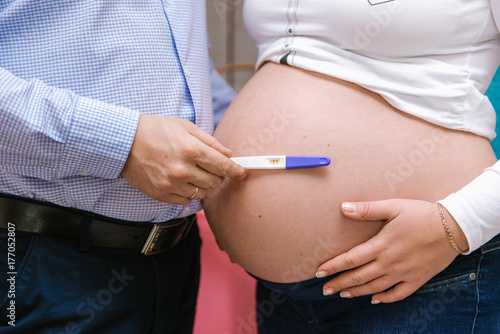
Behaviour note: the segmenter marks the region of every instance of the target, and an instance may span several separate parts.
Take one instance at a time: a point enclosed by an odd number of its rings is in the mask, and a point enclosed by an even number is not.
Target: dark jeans
[[[7,230],[0,230],[0,277],[8,277],[0,279],[0,333],[61,334],[75,334],[79,333],[104,334],[173,333],[177,334],[192,333],[200,270],[200,241],[198,229],[195,223],[188,236],[168,252],[152,256],[141,255],[139,250],[128,250],[93,247],[87,252],[80,252],[77,245],[29,235],[19,232],[15,233],[15,275],[7,274],[12,271],[8,266]],[[11,320],[15,319],[15,326],[8,325]],[[14,301],[15,309],[11,308]]]
[[[294,299],[284,294],[279,294],[259,282],[257,289],[257,322],[260,334],[298,334],[319,333],[332,334],[336,333],[357,334],[421,333],[430,334],[500,333],[500,234],[480,249],[467,256],[460,256],[446,269],[432,279],[415,293],[402,301],[389,304],[371,305],[371,297],[360,297],[349,299],[342,299],[337,294],[324,300],[308,301]],[[282,288],[293,287],[285,284]]]

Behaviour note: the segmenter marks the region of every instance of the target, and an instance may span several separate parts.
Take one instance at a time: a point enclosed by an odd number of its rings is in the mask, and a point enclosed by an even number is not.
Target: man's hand
[[[217,140],[200,129],[189,121],[157,115],[141,115],[135,137],[128,157],[121,174],[131,185],[145,194],[157,200],[172,204],[187,205],[199,186],[199,190],[193,199],[201,200],[206,194],[206,189],[217,189],[226,177],[236,180],[243,180],[246,174],[245,170],[239,165],[230,160],[231,151],[220,144]]]
[[[456,257],[458,253],[451,245],[445,232],[436,204],[423,201],[400,199],[393,199],[383,201],[354,203],[343,203],[343,212],[346,217],[356,220],[385,220],[386,223],[379,233],[367,241],[321,265],[318,269],[317,277],[323,277],[343,271],[347,271],[323,285],[324,295],[340,292],[341,297],[347,298],[372,294],[372,303],[388,303],[402,300],[414,292],[434,276],[446,268]],[[446,220],[455,239],[462,249],[468,249],[467,241],[459,226],[446,211]]]

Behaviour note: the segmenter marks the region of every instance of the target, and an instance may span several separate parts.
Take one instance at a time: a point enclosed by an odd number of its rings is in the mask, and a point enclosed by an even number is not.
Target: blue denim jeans
[[[292,298],[290,294],[300,296],[301,283],[294,285],[300,289],[293,289],[293,284],[284,284],[282,289],[278,289],[278,285],[258,282],[257,291],[257,323],[260,334],[298,334],[319,333],[332,334],[336,333],[355,334],[397,334],[410,333],[443,334],[451,333],[458,334],[500,333],[500,234],[480,249],[467,256],[459,255],[451,265],[406,299],[395,303],[372,305],[370,296],[347,299],[340,298],[338,294],[322,299],[315,297],[311,300]],[[316,296],[320,294],[323,281],[319,281],[318,288],[320,292]],[[288,294],[282,291],[294,291]]]
[[[195,223],[188,236],[175,247],[163,254],[148,256],[140,254],[140,250],[128,250],[92,247],[86,252],[80,252],[77,245],[17,232],[15,236],[15,270],[18,274],[10,276],[7,257],[7,230],[0,230],[0,300],[0,333],[61,334],[89,333],[93,334],[192,333],[200,270],[200,241],[198,229]]]

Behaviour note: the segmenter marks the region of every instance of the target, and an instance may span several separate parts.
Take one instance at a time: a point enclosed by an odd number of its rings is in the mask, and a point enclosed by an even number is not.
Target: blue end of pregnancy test
[[[315,167],[328,166],[331,162],[331,158],[324,156],[286,156],[286,169],[302,168]]]

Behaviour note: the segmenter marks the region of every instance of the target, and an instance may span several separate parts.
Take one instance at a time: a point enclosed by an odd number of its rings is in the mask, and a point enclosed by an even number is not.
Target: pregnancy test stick
[[[278,155],[276,156],[251,156],[230,158],[232,160],[246,169],[288,169],[303,168],[328,166],[332,160],[328,157],[324,156],[290,156]]]

